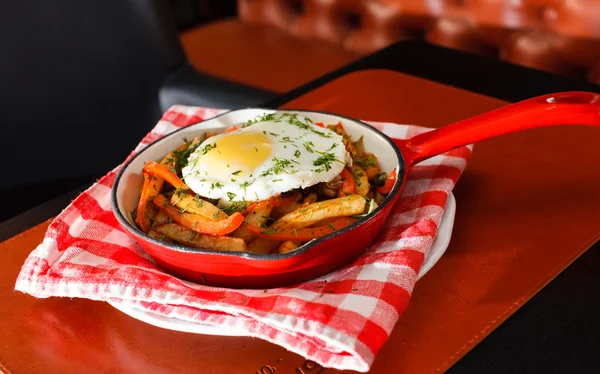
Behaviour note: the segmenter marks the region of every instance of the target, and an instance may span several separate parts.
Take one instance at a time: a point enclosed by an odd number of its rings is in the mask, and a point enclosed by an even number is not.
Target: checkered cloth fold
[[[26,259],[16,281],[15,289],[39,298],[54,297],[75,297],[106,301],[118,306],[133,307],[154,315],[235,330],[244,335],[256,337],[275,343],[329,368],[346,369],[364,372],[369,370],[377,354],[408,304],[421,266],[436,235],[447,198],[465,167],[472,150],[470,146],[460,148],[423,162],[412,169],[401,197],[395,205],[387,223],[374,244],[364,254],[349,265],[323,277],[296,286],[263,290],[225,289],[196,284],[181,280],[163,271],[119,225],[111,210],[110,191],[121,164],[80,195],[58,215],[50,225],[43,241]],[[220,114],[224,110],[174,105],[162,118],[151,132],[146,135],[130,157],[150,143],[179,128]],[[421,127],[384,123],[366,122],[393,137],[406,138],[428,130]]]

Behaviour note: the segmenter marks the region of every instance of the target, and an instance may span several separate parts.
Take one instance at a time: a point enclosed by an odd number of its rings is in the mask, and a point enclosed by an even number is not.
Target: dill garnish
[[[343,164],[345,164],[345,163],[337,159],[333,153],[319,152],[317,150],[317,153],[322,154],[313,162],[313,166],[316,166],[320,168],[318,168],[313,171],[318,172],[326,171],[330,170],[332,162],[339,162]]]
[[[211,150],[216,148],[217,147],[216,143],[214,144],[208,144],[202,148],[202,155],[204,155],[210,151]]]

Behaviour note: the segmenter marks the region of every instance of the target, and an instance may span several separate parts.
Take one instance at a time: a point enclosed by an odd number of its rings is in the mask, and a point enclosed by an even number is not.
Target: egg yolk
[[[232,134],[215,141],[216,147],[201,157],[200,161],[210,173],[214,172],[224,176],[233,173],[238,177],[247,177],[271,155],[272,149],[272,145],[268,137],[261,133],[246,132],[245,133]]]

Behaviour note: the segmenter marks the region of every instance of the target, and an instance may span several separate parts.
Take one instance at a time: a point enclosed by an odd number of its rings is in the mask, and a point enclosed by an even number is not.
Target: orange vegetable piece
[[[353,176],[347,168],[344,168],[340,174],[342,181],[342,185],[338,191],[338,197],[341,197],[354,194],[356,187],[356,183]]]
[[[162,164],[158,163],[154,161],[150,161],[145,164],[143,171],[153,176],[163,179],[178,189],[188,189],[184,182],[171,170],[166,166]]]
[[[348,217],[345,217],[333,220],[327,224],[314,227],[298,228],[288,228],[277,231],[273,231],[253,225],[248,225],[247,229],[257,236],[263,238],[270,240],[283,241],[283,240],[302,241],[307,241],[327,235],[351,224],[357,220],[356,218]]]
[[[159,194],[152,202],[168,215],[174,222],[183,226],[193,231],[205,234],[216,235],[226,235],[237,229],[242,223],[244,219],[244,216],[238,212],[233,213],[232,215],[225,219],[214,221],[200,215],[185,213],[180,213],[180,210],[176,207],[174,207],[164,195]]]

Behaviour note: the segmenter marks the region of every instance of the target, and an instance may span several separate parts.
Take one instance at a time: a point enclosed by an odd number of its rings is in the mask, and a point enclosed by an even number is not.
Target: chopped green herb
[[[311,148],[315,146],[314,145],[313,143],[309,141],[305,141],[303,144],[306,150],[310,153],[314,153],[314,150]]]
[[[210,151],[211,150],[216,148],[217,147],[216,143],[214,144],[208,144],[204,147],[202,149],[202,155],[204,155]]]
[[[384,185],[387,178],[387,173],[383,172],[380,172],[374,176],[372,183],[375,186],[382,186]]]
[[[247,209],[247,203],[246,201],[243,197],[242,200],[233,202],[231,205],[223,209],[224,212],[229,215],[234,214],[232,213],[242,211],[246,209]],[[231,200],[231,195],[230,198]]]
[[[246,193],[246,188],[248,187],[255,182],[255,178],[252,182],[249,182],[247,181],[241,184],[240,183],[240,187],[244,189],[244,193]]]
[[[131,217],[134,222],[137,220],[137,207],[133,209],[130,213]]]
[[[270,175],[277,175],[281,173],[284,173],[291,174],[285,170],[285,168],[290,167],[292,162],[297,163],[299,163],[297,161],[288,159],[281,159],[277,157],[273,157],[272,162],[273,160],[274,166],[264,171],[260,174],[260,177],[262,177]]]
[[[317,150],[317,153],[321,154],[313,163],[313,165],[318,167],[320,167],[314,171],[318,172],[327,171],[331,169],[331,165],[333,161],[339,162],[343,164],[345,164],[344,162],[337,159],[333,153],[326,153],[318,152]]]
[[[329,222],[329,226],[330,226],[332,230],[335,230],[335,228],[333,224],[331,223],[333,222]]]
[[[362,168],[376,167],[376,161],[375,157],[370,157],[366,156],[368,157],[357,157],[354,161],[356,164]]]
[[[273,121],[275,118],[275,113],[270,113],[268,114],[263,114],[254,118],[250,120],[241,127],[244,128],[259,122]]]
[[[369,202],[369,207],[367,213],[359,214],[360,215],[355,215],[352,217],[358,218],[362,218],[367,216],[373,212],[377,207],[377,202],[376,204],[375,199],[371,199]]]
[[[241,173],[241,170],[237,170],[237,171],[231,173],[231,175],[232,175],[236,176]]]
[[[288,118],[288,123],[295,126],[305,130],[308,130],[322,137],[328,138],[332,137],[332,134],[328,134],[324,132],[317,130],[312,126],[308,124],[314,122],[309,118],[304,116],[304,122],[298,119],[298,114],[290,114],[284,113],[283,116]]]
[[[227,192],[227,195],[229,199],[229,201],[232,201],[236,196],[236,194],[231,192]]]
[[[188,203],[185,207],[180,210],[179,213],[183,213],[187,210],[188,206],[192,203]]]
[[[296,150],[294,154],[295,156],[295,157],[299,158],[301,154],[302,153],[298,150]]]
[[[284,180],[282,179],[276,179],[272,180],[272,182],[279,182]]]

